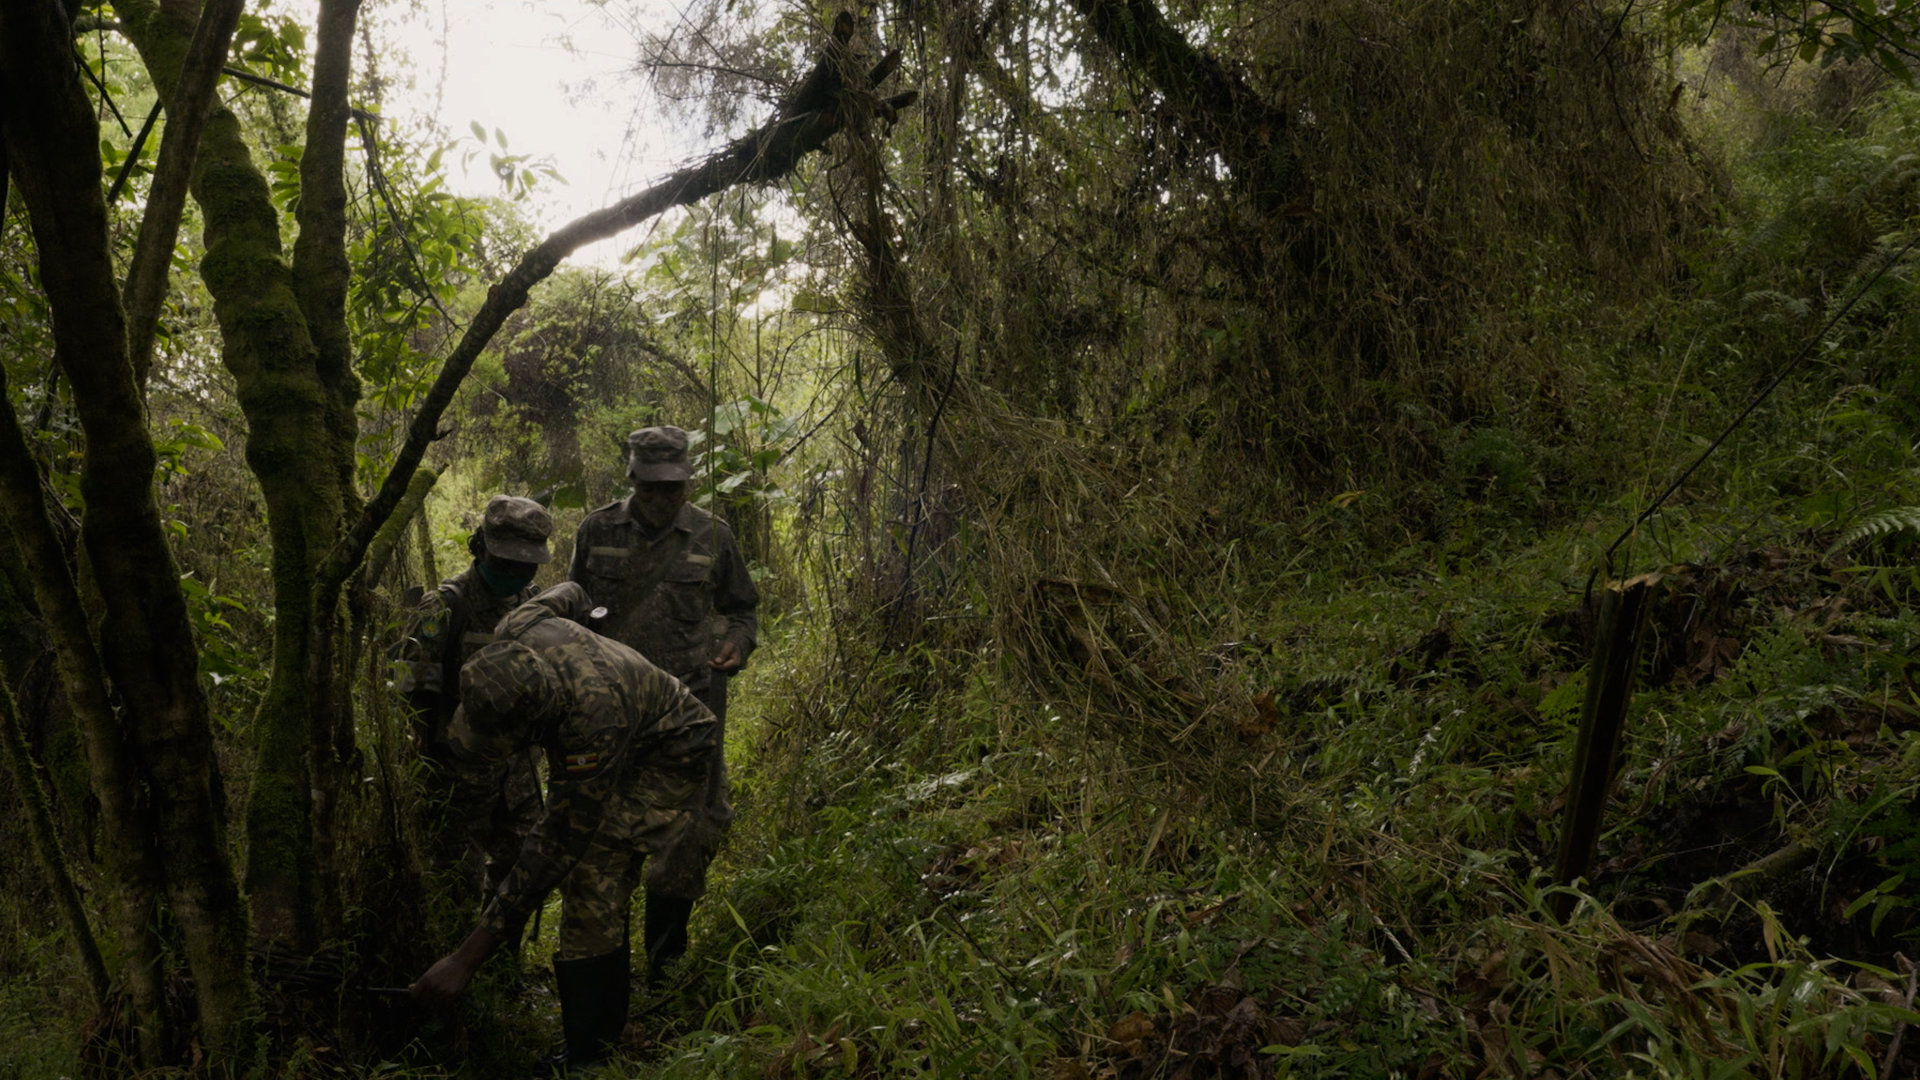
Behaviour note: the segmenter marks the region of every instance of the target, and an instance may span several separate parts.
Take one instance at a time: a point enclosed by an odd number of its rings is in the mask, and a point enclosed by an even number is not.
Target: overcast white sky
[[[387,3],[374,16],[373,28],[412,55],[407,71],[382,71],[394,79],[385,110],[390,114],[413,112],[435,117],[452,137],[471,137],[470,122],[504,130],[513,153],[550,158],[569,184],[543,184],[527,202],[531,215],[544,231],[640,189],[707,149],[650,118],[648,95],[630,74],[637,53],[631,30],[614,23],[599,6],[579,0],[418,0],[417,4]],[[461,194],[497,195],[502,190],[483,153],[463,172],[458,155],[449,154],[450,182]],[[609,262],[634,241],[630,235],[584,249],[574,260]],[[677,17],[677,0],[641,0],[654,8],[645,15],[663,25]]]

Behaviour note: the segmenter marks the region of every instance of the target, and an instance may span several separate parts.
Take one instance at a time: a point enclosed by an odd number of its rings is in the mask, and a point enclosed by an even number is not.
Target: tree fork
[[[341,425],[337,413],[338,394],[324,383],[314,331],[309,325],[282,245],[279,214],[234,115],[223,107],[210,109],[190,189],[205,221],[205,249],[201,269],[222,332],[222,362],[232,374],[249,429],[244,455],[264,494],[273,559],[274,645],[269,686],[255,721],[256,770],[247,810],[247,893],[254,935],[302,951],[315,945],[313,810],[311,642],[314,568],[339,534],[347,497],[341,486]],[[163,93],[178,84],[191,29],[183,18],[192,5],[125,0],[116,6],[123,28]],[[322,40],[321,51],[339,47]]]

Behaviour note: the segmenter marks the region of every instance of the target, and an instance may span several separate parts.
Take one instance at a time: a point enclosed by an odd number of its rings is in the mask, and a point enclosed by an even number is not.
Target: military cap
[[[689,440],[686,431],[674,426],[659,426],[635,430],[627,437],[628,475],[636,481],[685,481],[694,474],[688,459]]]
[[[546,542],[553,529],[551,515],[539,503],[527,498],[496,494],[489,502],[484,511],[481,531],[486,550],[496,557],[525,563],[544,564],[551,558]]]
[[[528,744],[527,733],[517,733],[505,730],[489,735],[478,734],[469,722],[466,707],[457,706],[447,727],[447,741],[457,759],[463,761],[496,762],[505,758]]]
[[[484,645],[460,670],[462,726],[482,739],[524,736],[530,727],[545,720],[558,702],[557,675],[535,650],[517,641],[503,640]]]

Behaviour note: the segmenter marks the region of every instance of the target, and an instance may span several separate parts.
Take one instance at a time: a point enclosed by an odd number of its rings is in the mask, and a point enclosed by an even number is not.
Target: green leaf
[[[487,133],[484,127],[476,120],[470,122],[470,129],[473,133],[475,138],[483,143],[487,142]]]

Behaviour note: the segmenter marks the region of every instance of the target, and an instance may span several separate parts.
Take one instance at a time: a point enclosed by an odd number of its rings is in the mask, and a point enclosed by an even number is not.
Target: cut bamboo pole
[[[1629,581],[1608,583],[1602,593],[1599,626],[1566,801],[1561,842],[1555,877],[1559,884],[1569,886],[1589,875],[1617,762],[1652,588],[1660,575],[1644,575]],[[1560,892],[1552,900],[1553,914],[1562,921],[1572,912],[1573,894]]]

